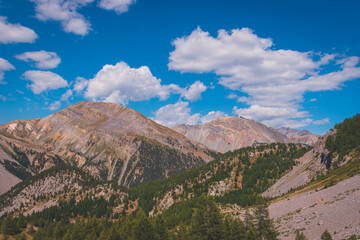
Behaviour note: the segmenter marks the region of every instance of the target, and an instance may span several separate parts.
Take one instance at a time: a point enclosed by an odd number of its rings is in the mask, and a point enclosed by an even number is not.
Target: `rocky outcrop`
[[[205,124],[191,125],[184,125],[184,124],[173,127],[173,129],[191,139],[199,142],[211,149],[222,152],[232,151],[242,147],[251,146],[255,143],[287,142],[287,139],[277,131],[253,120],[243,118],[235,116],[236,117],[221,117]]]
[[[123,185],[130,186],[160,178],[192,168],[199,166],[213,159],[215,153],[209,150],[204,146],[188,139],[182,135],[147,118],[134,110],[118,104],[110,103],[80,102],[42,119],[18,120],[0,126],[0,134],[7,138],[18,142],[18,148],[27,156],[31,166],[32,160],[23,146],[26,145],[32,148],[41,149],[44,153],[37,171],[42,171],[47,164],[46,157],[51,155],[59,157],[59,164],[63,163],[73,165],[87,170],[97,177],[106,180],[116,179]],[[6,159],[0,154],[0,161]]]

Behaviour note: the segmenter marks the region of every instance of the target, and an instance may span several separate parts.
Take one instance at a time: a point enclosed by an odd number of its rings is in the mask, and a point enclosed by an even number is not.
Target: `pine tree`
[[[133,232],[135,239],[140,240],[146,239],[149,240],[154,240],[155,238],[155,232],[153,226],[152,226],[150,221],[142,209],[140,208],[137,212]]]
[[[325,230],[321,236],[321,240],[332,240],[333,239],[331,235],[328,231],[329,230]]]
[[[296,236],[295,240],[307,240],[307,239],[303,232],[301,232],[298,230],[296,230]]]
[[[190,236],[186,225],[182,222],[179,225],[179,227],[177,231],[177,233],[174,239],[179,240],[190,240]]]
[[[156,218],[155,223],[155,228],[156,238],[160,240],[169,240],[170,238],[169,232],[166,226],[163,218],[162,215],[160,215]]]
[[[199,198],[197,203],[197,207],[191,221],[190,232],[191,239],[198,240],[202,240],[223,239],[224,237],[224,230],[222,218],[220,211],[213,200],[205,196],[203,193]]]
[[[268,240],[273,240],[277,239],[277,237],[278,233],[277,233],[269,216],[268,210],[267,209],[265,205],[261,205],[255,212],[255,217],[257,221],[257,227],[256,229],[259,235],[259,239]]]

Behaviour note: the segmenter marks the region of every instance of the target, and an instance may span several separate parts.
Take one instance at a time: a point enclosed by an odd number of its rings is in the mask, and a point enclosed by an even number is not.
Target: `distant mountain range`
[[[306,130],[297,130],[289,128],[282,128],[276,129],[268,127],[265,125],[250,119],[245,119],[241,117],[233,116],[235,117],[221,117],[205,124],[191,125],[187,125],[183,124],[173,127],[174,130],[193,140],[201,143],[211,149],[222,152],[232,151],[242,147],[251,146],[255,143],[270,143],[274,142],[289,143],[300,143],[312,146],[317,140],[319,136],[311,133]]]
[[[69,107],[42,119],[16,120],[0,126],[0,178],[2,183],[0,194],[23,179],[54,166],[66,164],[84,169],[99,179],[106,180],[116,180],[120,185],[132,186],[152,180],[163,178],[190,169],[200,166],[210,161],[220,152],[232,151],[241,147],[264,143],[279,142],[285,143],[290,142],[301,143],[312,145],[318,136],[304,130],[300,131],[286,128],[274,129],[252,120],[236,117],[222,117],[201,125],[180,125],[171,129],[158,124],[136,111],[121,105],[112,103],[79,102]]]

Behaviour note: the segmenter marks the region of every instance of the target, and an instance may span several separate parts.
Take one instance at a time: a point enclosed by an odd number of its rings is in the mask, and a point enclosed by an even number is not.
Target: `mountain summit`
[[[70,164],[87,170],[99,178],[106,180],[117,179],[120,184],[131,186],[170,175],[188,169],[199,166],[213,159],[212,154],[205,146],[190,140],[182,135],[147,118],[136,111],[121,105],[112,103],[79,102],[69,107],[42,119],[22,120],[17,120],[0,126],[0,138],[4,139],[0,149],[1,163],[8,159],[17,168],[34,173],[58,164]],[[60,159],[58,162],[49,163],[49,156]],[[25,166],[22,162],[26,162]]]

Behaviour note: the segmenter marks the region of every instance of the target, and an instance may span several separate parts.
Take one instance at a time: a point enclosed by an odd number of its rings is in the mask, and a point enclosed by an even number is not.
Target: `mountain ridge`
[[[114,103],[98,103],[85,101],[77,103],[58,112],[41,119],[16,120],[0,126],[0,134],[14,142],[24,141],[23,147],[18,143],[22,155],[33,168],[32,156],[25,145],[41,149],[45,155],[57,154],[65,163],[83,168],[102,179],[118,179],[119,183],[129,186],[157,178],[164,177],[188,169],[199,166],[213,159],[216,153],[172,130],[155,122],[134,110]],[[6,158],[12,158],[6,153],[1,160],[2,164]],[[8,147],[8,152],[13,151],[12,147]]]
[[[306,130],[298,130],[287,128],[283,128],[279,131],[278,129],[272,128],[251,119],[247,119],[237,116],[231,116],[229,117],[220,117],[203,124],[190,125],[182,124],[173,127],[171,128],[189,138],[199,142],[211,149],[222,152],[232,151],[244,147],[251,146],[255,143],[266,143],[279,142],[286,143],[288,142],[312,145],[316,142],[318,136],[310,133]]]

